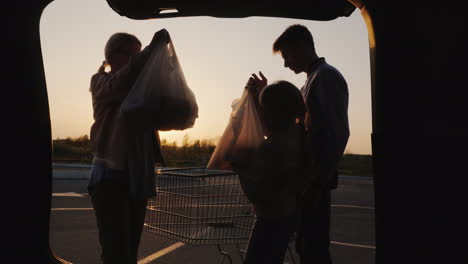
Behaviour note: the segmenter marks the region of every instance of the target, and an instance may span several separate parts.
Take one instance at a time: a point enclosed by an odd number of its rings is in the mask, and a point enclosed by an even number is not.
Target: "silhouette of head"
[[[303,124],[306,111],[306,107],[302,95],[297,87],[291,83],[286,81],[277,81],[265,87],[260,94],[260,103],[262,110],[262,119],[264,120],[268,130],[273,131],[278,129],[285,128],[293,124]]]
[[[315,49],[314,41],[312,35],[308,29],[302,25],[296,24],[287,28],[276,40],[273,45],[273,53],[280,53],[284,60],[284,67],[289,68],[296,73],[306,72],[311,60],[317,57]]]
[[[138,38],[131,34],[120,32],[112,35],[107,42],[105,48],[105,59],[107,64],[111,66],[111,71],[116,71],[128,63],[132,57],[138,54],[141,50],[142,45]]]

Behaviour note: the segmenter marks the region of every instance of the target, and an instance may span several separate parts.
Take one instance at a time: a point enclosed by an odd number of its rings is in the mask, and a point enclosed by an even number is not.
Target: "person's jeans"
[[[89,188],[96,217],[99,234],[99,240],[102,250],[101,258],[104,264],[136,264],[139,244],[144,223],[147,200],[138,200],[130,198],[128,189],[128,185],[110,179],[106,179]]]
[[[319,264],[331,264],[332,262],[329,250],[330,240],[330,224],[331,202],[331,190],[322,191],[317,206],[308,206],[308,204],[302,204],[301,208],[299,208],[299,223],[297,231],[296,250],[300,258],[300,264],[310,264],[308,263]]]
[[[272,219],[261,217],[257,217],[249,242],[245,259],[244,264],[278,264],[282,263],[288,246],[290,237],[294,228],[294,224],[296,219],[296,214],[290,216]]]

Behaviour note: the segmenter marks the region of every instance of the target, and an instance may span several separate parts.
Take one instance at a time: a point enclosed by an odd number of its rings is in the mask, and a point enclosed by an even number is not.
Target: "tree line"
[[[206,166],[216,146],[214,142],[209,140],[191,140],[187,134],[183,139],[181,145],[177,145],[175,141],[170,142],[165,139],[161,140],[161,147],[164,158],[166,162],[165,166],[170,167]],[[53,162],[60,163],[77,163],[92,164],[93,154],[91,148],[91,143],[87,134],[76,138],[69,137],[64,139],[57,138],[53,140],[52,144],[53,148]],[[347,152],[340,162],[339,167],[340,174],[367,176],[372,176],[372,155],[364,155],[354,154]],[[161,166],[162,164],[157,164]]]

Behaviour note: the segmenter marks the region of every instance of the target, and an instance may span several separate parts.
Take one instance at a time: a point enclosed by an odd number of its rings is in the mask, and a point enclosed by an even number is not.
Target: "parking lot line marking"
[[[93,208],[51,208],[52,211],[66,211],[71,210],[69,211],[78,210],[76,211],[83,210],[93,210]]]
[[[363,248],[376,249],[376,247],[374,246],[365,245],[355,244],[339,242],[334,241],[330,241],[331,244],[344,245],[342,246],[358,247]]]
[[[138,260],[138,264],[147,264],[158,258],[159,258],[175,250],[180,247],[184,246],[185,244],[181,242],[178,242],[153,254],[150,255],[139,261]]]
[[[368,209],[372,210],[375,208],[371,207],[362,206],[348,205],[330,205],[333,207],[344,207],[355,208]]]

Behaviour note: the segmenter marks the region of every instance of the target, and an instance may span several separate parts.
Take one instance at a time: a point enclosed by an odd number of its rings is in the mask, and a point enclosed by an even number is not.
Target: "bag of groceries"
[[[247,153],[258,148],[264,139],[264,134],[260,119],[256,109],[254,101],[248,89],[245,88],[241,98],[234,100],[232,104],[232,110],[229,122],[212,155],[208,163],[207,168],[212,169],[232,170],[231,162],[237,160],[236,154]]]
[[[155,47],[133,86],[121,106],[121,112],[131,124],[151,129],[164,131],[173,130],[182,130],[193,127],[195,121],[198,116],[198,107],[195,96],[188,86],[185,78],[171,39],[168,44],[162,43]]]

